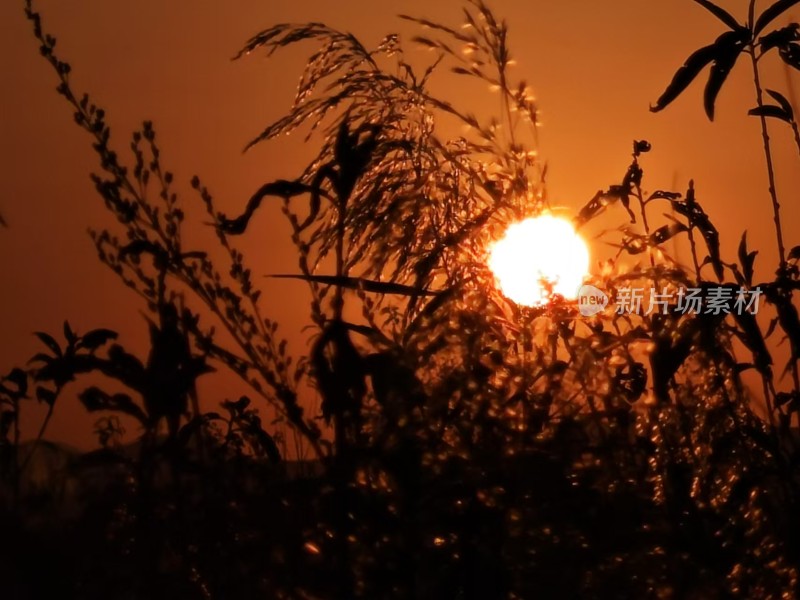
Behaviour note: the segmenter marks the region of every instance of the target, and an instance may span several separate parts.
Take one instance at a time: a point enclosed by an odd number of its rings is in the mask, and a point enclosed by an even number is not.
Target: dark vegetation
[[[3,598],[796,598],[800,563],[800,490],[798,442],[800,323],[793,296],[800,284],[800,249],[785,245],[767,126],[798,127],[791,103],[779,92],[762,88],[758,65],[773,56],[800,69],[799,25],[774,29],[776,20],[797,2],[782,0],[742,23],[706,0],[696,0],[729,28],[715,42],[691,55],[652,110],[663,110],[709,65],[704,107],[711,118],[721,85],[739,59],[751,61],[755,87],[753,115],[761,120],[780,262],[771,281],[755,281],[755,255],[743,235],[736,260],[721,257],[718,233],[694,192],[644,191],[642,160],[650,145],[637,140],[628,171],[586,205],[575,220],[581,227],[605,210],[619,212],[618,254],[596,278],[597,287],[761,287],[768,302],[760,314],[604,314],[578,319],[575,305],[557,298],[543,309],[519,308],[499,295],[484,264],[485,247],[509,222],[547,210],[543,166],[535,153],[537,110],[523,83],[510,78],[507,27],[478,0],[471,0],[462,13],[469,27],[454,29],[414,18],[427,34],[412,41],[435,49],[436,62],[422,72],[411,68],[395,35],[369,51],[355,37],[318,24],[278,25],[253,36],[241,53],[273,53],[303,40],[316,43],[291,111],[250,143],[261,143],[297,129],[319,130],[319,154],[298,177],[264,184],[236,218],[221,214],[200,178],[190,182],[216,233],[218,248],[187,248],[182,236],[186,209],[165,166],[150,122],[134,133],[126,161],[113,149],[104,111],[71,87],[69,72],[29,1],[26,12],[78,125],[89,133],[100,161],[95,188],[117,223],[113,229],[92,232],[99,256],[149,309],[150,351],[144,357],[128,352],[112,330],[39,334],[43,351],[0,381],[0,568]],[[235,243],[239,235],[258,235],[261,202],[279,203],[293,233],[301,279],[308,284],[314,335],[309,355],[294,361],[276,325],[259,311],[260,290]],[[45,439],[47,420],[35,442],[20,442],[19,413],[36,400],[51,408],[76,392],[85,409],[98,415],[99,450],[66,457],[44,482],[34,477],[35,466],[57,449]],[[483,120],[428,92],[429,80],[447,70],[498,89],[504,106],[500,118]],[[220,399],[218,412],[200,412],[195,382],[212,370],[228,370],[251,386],[251,397]],[[665,243],[678,235],[688,239],[693,260],[687,267],[671,259]],[[121,445],[122,418],[133,419],[143,433],[134,446]],[[789,340],[790,361],[776,370],[771,351],[780,335]],[[469,125],[464,137],[443,139],[441,123]],[[318,415],[299,399],[310,386],[321,402]],[[741,379],[755,372],[762,388],[750,392]],[[278,290],[282,282],[271,279],[263,293]]]

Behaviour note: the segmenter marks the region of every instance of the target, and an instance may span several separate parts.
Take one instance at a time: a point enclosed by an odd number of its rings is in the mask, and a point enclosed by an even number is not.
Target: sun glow
[[[573,300],[589,271],[589,252],[586,244],[569,221],[547,214],[512,224],[500,240],[494,243],[490,249],[488,264],[495,276],[500,289],[506,297],[518,304],[534,307],[546,304],[554,293]]]

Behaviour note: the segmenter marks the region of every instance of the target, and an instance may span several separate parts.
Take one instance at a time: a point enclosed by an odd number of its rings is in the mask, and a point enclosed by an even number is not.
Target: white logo
[[[591,317],[603,312],[609,303],[609,298],[604,292],[594,286],[586,284],[581,287],[578,292],[578,308],[581,315],[585,317]]]

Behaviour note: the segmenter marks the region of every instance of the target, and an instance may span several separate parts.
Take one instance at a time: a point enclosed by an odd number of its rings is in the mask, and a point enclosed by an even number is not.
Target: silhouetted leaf
[[[298,181],[277,180],[264,185],[255,192],[248,201],[244,213],[235,219],[227,219],[223,218],[218,224],[219,228],[226,233],[232,235],[238,235],[244,233],[249,222],[255,212],[259,207],[264,199],[269,196],[289,199],[305,193],[309,193],[314,189],[313,187]]]
[[[710,64],[715,58],[717,54],[717,48],[716,44],[712,44],[696,51],[689,57],[683,66],[678,69],[671,82],[656,103],[649,108],[653,112],[657,112],[662,110],[675,100],[692,82],[704,67]]]
[[[327,422],[337,417],[337,425],[342,427],[344,418],[357,416],[366,392],[363,364],[360,354],[352,342],[348,332],[341,322],[332,321],[325,328],[313,346],[310,357],[313,375],[319,387],[322,397],[321,407],[323,415]]]
[[[767,89],[766,91],[774,100],[778,102],[782,109],[793,119],[794,117],[794,109],[790,101],[783,95],[775,90]]]
[[[135,418],[143,425],[147,424],[149,419],[142,409],[127,394],[117,393],[112,395],[94,386],[88,388],[79,394],[79,398],[82,403],[89,412],[93,412],[106,410],[126,414]]]
[[[796,260],[800,259],[800,246],[795,246],[789,251],[788,255],[788,259],[791,260]]]
[[[748,286],[752,285],[754,270],[754,261],[759,251],[748,252],[747,247],[747,232],[745,231],[742,236],[738,250],[738,255],[744,279]]]
[[[647,199],[646,202],[648,202],[659,199],[665,199],[671,201],[678,200],[682,197],[682,193],[659,190],[655,190]]]
[[[27,364],[31,364],[37,362],[41,362],[46,365],[52,362],[57,359],[50,355],[42,353],[38,353],[29,359]]]
[[[688,231],[688,227],[680,223],[674,223],[662,226],[652,233],[650,237],[650,243],[653,245],[658,245],[670,239],[681,232]]]
[[[35,332],[35,335],[58,357],[62,357],[62,351],[59,345],[53,337],[46,333],[42,332]]]
[[[63,330],[65,338],[70,346],[73,346],[77,340],[77,335],[72,329],[68,322],[69,321],[64,321],[63,326]]]
[[[753,29],[753,33],[754,37],[759,35],[762,30],[779,16],[793,6],[797,4],[800,0],[779,0],[767,8],[757,19]]]
[[[764,336],[766,340],[767,339],[773,334],[779,322],[779,321],[778,317],[774,317],[770,322],[766,332]]]
[[[797,360],[800,356],[800,318],[797,309],[794,305],[790,294],[786,294],[779,284],[771,284],[766,287],[765,293],[768,300],[775,306],[780,326],[789,340],[790,344],[792,360]]]
[[[778,106],[770,105],[763,105],[760,107],[756,107],[748,111],[748,114],[752,116],[759,116],[775,118],[791,124],[792,119],[791,115],[787,114],[785,110]]]
[[[697,3],[704,7],[721,21],[733,30],[739,29],[742,27],[732,15],[720,7],[707,0],[693,0]]]
[[[600,213],[613,199],[608,198],[602,190],[600,190],[595,195],[580,211],[575,219],[576,227],[578,227],[584,224]]]
[[[118,335],[116,332],[108,329],[95,329],[82,336],[80,342],[80,346],[89,350],[94,350],[107,343],[108,341],[117,339]]]
[[[685,201],[673,201],[672,204],[675,211],[687,218],[691,227],[698,229],[703,237],[710,255],[704,263],[708,262],[712,264],[717,278],[721,281],[724,276],[724,266],[721,259],[718,232],[695,198],[694,182],[690,181]]]
[[[734,318],[741,329],[741,335],[739,336],[750,351],[752,352],[756,369],[763,374],[769,376],[771,372],[772,358],[766,346],[765,339],[757,322],[755,315],[748,311],[733,311]]]
[[[14,390],[7,390],[17,398],[22,398],[26,396],[28,387],[28,377],[25,371],[19,368],[15,368],[2,380],[11,382],[17,388]]]
[[[278,274],[267,276],[272,278],[295,279],[321,284],[340,287],[352,290],[361,290],[374,293],[407,296],[435,296],[437,292],[396,283],[379,281],[362,278],[345,276],[307,275]]]
[[[796,69],[800,70],[800,46],[796,43],[791,43],[779,49],[779,54],[786,64]]]
[[[787,46],[791,42],[800,40],[800,25],[793,23],[789,25],[771,32],[758,40],[762,54],[776,47],[781,48]]]
[[[52,390],[42,387],[37,387],[36,392],[37,399],[41,402],[46,404],[51,407],[54,405],[56,398],[56,393]]]
[[[713,121],[714,117],[716,99],[722,86],[730,73],[743,49],[749,36],[748,30],[740,30],[727,32],[719,37],[715,44],[715,55],[704,94],[704,108],[709,119]]]
[[[268,459],[273,463],[276,464],[281,462],[281,456],[280,451],[273,437],[260,426],[260,423],[253,423],[247,431],[257,439],[259,445]]]
[[[17,419],[18,416],[17,411],[11,410],[8,410],[0,412],[0,441],[8,444],[8,436],[11,428]]]

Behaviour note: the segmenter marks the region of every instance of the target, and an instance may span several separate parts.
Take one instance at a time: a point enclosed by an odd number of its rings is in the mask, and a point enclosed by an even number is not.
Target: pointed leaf
[[[762,105],[764,106],[754,108],[748,111],[748,115],[754,116],[775,118],[791,124],[792,118],[781,107],[772,105]]]
[[[687,60],[683,66],[678,69],[668,87],[654,105],[649,109],[653,112],[661,111],[676,99],[692,82],[697,76],[701,70],[715,59],[717,49],[715,43],[695,51]]]
[[[800,70],[800,45],[795,43],[791,43],[786,46],[779,49],[780,56],[785,63],[794,68]]]
[[[110,340],[115,340],[118,336],[117,332],[107,329],[96,329],[89,332],[82,337],[80,342],[80,346],[89,350],[94,350],[105,344]]]
[[[725,24],[732,29],[738,29],[742,27],[733,16],[722,8],[714,4],[708,0],[696,0],[694,1],[705,8]]]
[[[281,462],[281,456],[280,451],[273,437],[259,426],[255,424],[250,427],[249,431],[257,440],[269,461],[276,464]]]
[[[681,232],[688,231],[688,227],[687,227],[681,223],[672,223],[660,227],[650,235],[650,241],[651,245],[658,245],[670,239]]]
[[[49,406],[53,406],[55,402],[56,398],[56,393],[48,388],[38,387],[36,390],[37,399],[41,402],[45,403]]]
[[[278,180],[264,185],[255,192],[248,201],[244,213],[235,219],[230,219],[224,218],[216,225],[224,232],[231,235],[238,235],[244,233],[249,222],[255,212],[259,207],[264,199],[269,196],[287,199],[306,193],[312,192],[314,188],[299,181]]]
[[[56,356],[61,357],[62,353],[61,349],[59,345],[53,337],[46,333],[42,332],[35,332],[35,334]]]
[[[88,388],[79,394],[79,398],[89,412],[93,412],[105,410],[123,413],[133,417],[144,425],[148,422],[148,417],[138,405],[127,394],[119,393],[111,395],[96,387],[94,386]]]
[[[790,117],[792,120],[794,117],[794,109],[791,103],[785,96],[778,92],[773,90],[767,89],[767,93],[777,102]]]
[[[343,276],[310,275],[276,274],[268,277],[287,279],[295,279],[354,290],[361,290],[374,293],[408,296],[435,296],[436,292],[424,289],[391,282],[378,281],[355,277]]]
[[[753,29],[753,35],[756,36],[768,25],[776,18],[793,6],[797,4],[800,0],[779,0],[766,9],[758,18]]]
[[[77,339],[77,336],[67,321],[65,319],[63,326],[63,330],[65,338],[70,346],[74,344]]]
[[[749,252],[747,248],[747,232],[745,231],[740,242],[738,253],[740,263],[742,267],[744,279],[748,286],[752,285],[752,283],[754,272],[754,262],[757,255],[758,251]]]
[[[716,99],[724,83],[734,66],[740,54],[744,48],[744,39],[741,32],[728,32],[719,37],[715,45],[717,53],[710,72],[704,95],[704,107],[709,120],[713,121]]]
[[[646,202],[661,199],[665,199],[671,201],[679,200],[682,198],[682,194],[677,192],[673,192],[661,190],[656,190],[647,198]]]
[[[2,379],[5,381],[9,381],[15,385],[16,389],[12,393],[15,397],[21,398],[26,396],[28,388],[28,376],[26,372],[18,368],[14,368],[7,376]]]
[[[796,23],[791,23],[790,25],[775,30],[757,39],[763,54],[774,48],[783,48],[792,42],[800,40],[800,24]]]
[[[38,353],[28,360],[27,364],[31,364],[37,362],[41,362],[47,365],[51,363],[55,360],[54,357],[44,353]]]

